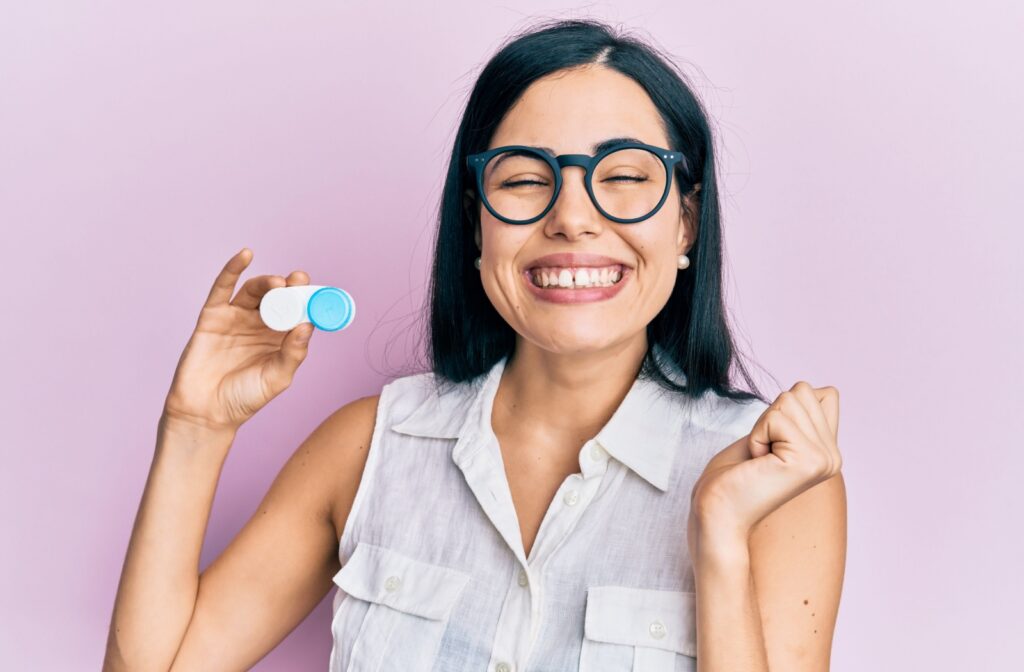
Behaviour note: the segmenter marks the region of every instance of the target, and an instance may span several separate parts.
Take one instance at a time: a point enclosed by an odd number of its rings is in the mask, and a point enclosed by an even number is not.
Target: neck
[[[649,345],[644,332],[637,338],[600,349],[561,353],[545,350],[519,338],[513,355],[508,360],[497,390],[492,413],[492,424],[496,434],[512,433],[532,441],[584,441],[598,432],[609,420],[633,385]]]

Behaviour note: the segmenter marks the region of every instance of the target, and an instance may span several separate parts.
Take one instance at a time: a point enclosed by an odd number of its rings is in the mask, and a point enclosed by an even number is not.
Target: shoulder
[[[730,431],[737,437],[749,434],[757,421],[769,407],[769,403],[757,398],[740,400],[728,399],[725,405],[728,410],[726,414],[729,419],[727,425]]]
[[[684,415],[683,440],[693,457],[690,464],[704,471],[744,459],[746,444],[739,440],[750,433],[759,418],[770,405],[757,398],[745,399],[733,399],[708,390],[699,399],[683,403]]]
[[[437,403],[445,392],[445,388],[439,384],[439,378],[431,371],[425,371],[396,378],[384,386],[381,392],[381,407],[386,409],[392,422],[396,421],[409,416],[426,402]]]
[[[375,425],[380,393],[355,399],[334,410],[319,424],[297,450],[293,458],[309,464],[308,474],[312,480],[306,483],[304,489],[307,496],[314,492],[323,493],[326,511],[334,526],[336,535],[340,536],[351,508],[366,462]]]
[[[322,475],[330,481],[329,490],[331,497],[330,506],[332,518],[338,521],[340,515],[342,524],[347,515],[366,462],[375,426],[381,393],[358,398],[345,404],[328,415],[312,433],[307,441],[306,449],[312,457],[320,462]]]
[[[379,393],[358,398],[341,406],[324,419],[307,440],[310,452],[319,453],[324,476],[329,480],[330,504],[331,516],[340,535],[349,514],[368,459],[375,431],[383,421],[391,422],[411,412],[433,393],[433,373],[427,372],[397,378],[383,385]]]
[[[381,394],[382,393],[361,397],[347,403],[332,412],[321,424],[317,431],[323,433],[326,444],[342,453],[354,451],[366,446],[371,438]]]
[[[691,423],[703,431],[738,438],[749,433],[758,419],[771,404],[758,398],[736,399],[724,396],[709,390],[697,401],[693,403],[694,411],[691,418]]]
[[[332,453],[336,461],[347,466],[364,461],[376,427],[385,414],[401,417],[433,395],[433,373],[427,372],[397,378],[383,385],[379,393],[362,397],[349,402],[332,412],[321,424],[313,434],[325,450]]]

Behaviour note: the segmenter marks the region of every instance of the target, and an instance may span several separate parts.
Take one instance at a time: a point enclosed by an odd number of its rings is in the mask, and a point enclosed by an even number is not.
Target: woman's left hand
[[[842,462],[837,443],[839,411],[838,390],[831,386],[816,388],[801,380],[784,392],[762,413],[749,433],[722,451],[711,460],[695,485],[692,493],[689,537],[691,553],[695,553],[696,538],[712,531],[717,535],[725,534],[729,541],[745,542],[756,524],[767,515],[802,492],[840,472]]]

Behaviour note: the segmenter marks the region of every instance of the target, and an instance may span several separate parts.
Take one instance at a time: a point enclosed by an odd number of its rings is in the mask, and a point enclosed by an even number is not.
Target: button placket
[[[581,472],[569,476],[563,483],[559,492],[546,513],[536,536],[529,560],[522,559],[516,566],[511,576],[508,590],[499,615],[496,634],[491,652],[488,671],[497,672],[507,669],[498,666],[504,663],[511,672],[517,669],[514,660],[524,664],[530,660],[538,634],[543,596],[543,583],[538,573],[552,549],[556,548],[574,526],[599,488],[608,467],[607,451],[592,443],[581,448],[579,457]]]
[[[537,598],[535,589],[530,580],[530,572],[517,562],[510,574],[505,597],[499,614],[496,632],[487,669],[490,672],[498,672],[502,670],[514,671],[516,667],[515,662],[527,654],[531,644],[530,637],[524,637],[524,633],[532,631],[536,624],[535,603]]]
[[[583,479],[587,481],[595,477],[599,478],[605,473],[608,467],[609,455],[606,449],[595,439],[591,439],[582,446],[579,453],[580,473]]]

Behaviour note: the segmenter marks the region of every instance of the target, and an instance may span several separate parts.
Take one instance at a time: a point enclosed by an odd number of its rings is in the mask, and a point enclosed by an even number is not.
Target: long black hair
[[[643,87],[660,113],[668,131],[669,147],[683,151],[693,174],[679,168],[675,173],[681,195],[689,194],[700,183],[694,201],[699,204],[697,238],[689,253],[691,265],[679,273],[668,303],[647,326],[648,350],[638,375],[653,379],[664,387],[697,398],[708,390],[735,399],[763,398],[737,354],[726,318],[722,287],[722,236],[712,135],[704,109],[679,70],[655,48],[596,19],[546,20],[507,39],[483,68],[471,92],[453,146],[441,199],[429,295],[430,326],[428,350],[435,378],[443,384],[472,381],[514,350],[516,334],[487,298],[473,262],[478,253],[473,236],[480,207],[467,207],[463,192],[474,187],[465,159],[470,154],[485,150],[504,115],[535,80],[559,70],[599,63],[631,78]],[[735,364],[751,391],[736,389],[730,381],[730,367]],[[680,384],[665,364],[683,370],[686,384]],[[662,352],[670,361],[660,361]]]

